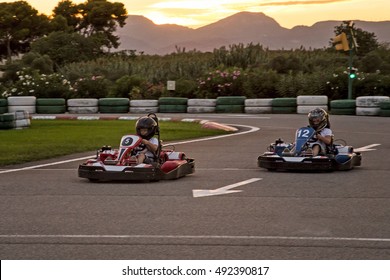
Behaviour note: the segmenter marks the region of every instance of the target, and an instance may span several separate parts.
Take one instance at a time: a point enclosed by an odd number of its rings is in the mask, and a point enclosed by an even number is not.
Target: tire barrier
[[[81,114],[98,113],[98,108],[99,110],[98,103],[98,99],[92,98],[82,98],[80,99],[69,99],[67,100],[68,112],[70,113],[77,114]]]
[[[356,115],[363,116],[376,116],[380,115],[381,107],[380,109],[380,104],[381,102],[390,100],[390,97],[386,96],[361,96],[356,98]]]
[[[41,114],[61,114],[66,112],[66,100],[63,98],[37,98],[36,103],[36,113]]]
[[[129,111],[129,99],[127,98],[100,98],[98,101],[98,109],[100,113],[128,113]]]
[[[26,111],[31,114],[37,113],[36,112],[36,97],[34,96],[11,96],[10,98],[9,96],[7,100],[8,104],[8,112],[11,113],[18,111]]]
[[[390,101],[382,101],[382,103],[381,101],[379,105],[380,107],[380,111],[379,115],[383,117],[390,117]]]
[[[188,101],[187,105],[188,105],[187,109],[187,113],[215,113],[216,109],[216,99],[188,99]]]
[[[343,99],[339,100],[332,100],[330,103],[330,110],[331,114],[336,115],[355,115],[356,113],[356,100],[352,99]]]
[[[159,108],[158,105],[158,100],[131,100],[130,103],[130,107],[129,112],[132,113],[140,114],[157,113]]]
[[[257,114],[272,113],[272,98],[263,98],[259,99],[246,99],[245,102],[245,113],[252,114]]]
[[[216,113],[242,113],[244,112],[246,96],[223,96],[221,97],[217,97],[216,102]]]
[[[186,113],[187,111],[187,106],[188,98],[178,97],[162,97],[160,98],[159,99],[159,112],[162,113]]]
[[[316,108],[321,108],[327,111],[328,111],[328,97],[324,95],[317,95],[319,96],[313,95],[302,95],[297,97],[297,113],[300,114],[307,114],[312,110]]]
[[[296,113],[297,109],[297,98],[293,98],[274,98],[272,101],[272,113],[275,114],[292,114]]]
[[[390,96],[362,96],[355,99],[349,99],[333,100],[329,102],[329,107],[325,103],[327,96],[299,96],[296,98],[272,98],[247,99],[243,96],[222,96],[215,99],[191,99],[179,97],[162,97],[158,100],[130,100],[126,98],[99,98],[101,99],[90,98],[70,99],[66,100],[62,98],[36,98],[33,96],[12,96],[7,99],[0,99],[0,114],[11,113],[19,111],[25,111],[31,114],[62,114],[67,112],[77,114],[112,113],[116,114],[125,113],[144,114],[161,112],[162,113],[234,113],[261,114],[269,113],[284,114],[306,114],[312,109],[319,107],[326,110],[329,108],[331,114],[338,115],[385,116],[389,116],[390,106]],[[321,102],[325,104],[318,104]]]
[[[29,112],[27,111],[14,111],[16,112],[1,114],[0,117],[0,129],[21,129],[30,127],[31,124],[30,119]]]
[[[8,112],[8,104],[7,99],[0,99],[0,114],[3,114]]]

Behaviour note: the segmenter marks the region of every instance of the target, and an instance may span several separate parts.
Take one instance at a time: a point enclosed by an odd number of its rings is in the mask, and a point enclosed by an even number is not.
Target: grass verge
[[[3,166],[51,158],[76,153],[96,150],[104,145],[110,145],[115,148],[119,145],[119,142],[122,135],[135,133],[135,121],[121,120],[93,120],[89,121],[81,120],[32,120],[31,127],[27,129],[17,130],[0,130],[0,166]],[[225,134],[226,132],[220,130],[202,129],[200,124],[196,123],[180,122],[160,122],[161,139],[165,142],[175,140],[191,139],[195,138]]]

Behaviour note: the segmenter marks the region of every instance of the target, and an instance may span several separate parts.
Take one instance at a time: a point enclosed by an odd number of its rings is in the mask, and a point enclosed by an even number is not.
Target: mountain
[[[307,49],[312,48],[323,48],[329,45],[330,38],[334,36],[334,27],[340,25],[341,21],[324,21],[316,23],[311,26],[298,26],[288,29],[280,26],[273,18],[269,17],[263,13],[241,12],[211,24],[195,29],[173,24],[156,25],[150,20],[142,16],[134,15],[129,15],[127,19],[124,27],[117,30],[117,34],[120,38],[121,45],[117,50],[134,50],[148,54],[155,54],[162,55],[174,52],[178,49],[205,51],[211,51],[215,48],[241,43],[245,44],[252,43],[256,44],[258,43],[270,49],[294,49],[302,47]],[[390,42],[390,21],[372,22],[356,20],[354,22],[356,27],[366,31],[375,33],[379,42]]]

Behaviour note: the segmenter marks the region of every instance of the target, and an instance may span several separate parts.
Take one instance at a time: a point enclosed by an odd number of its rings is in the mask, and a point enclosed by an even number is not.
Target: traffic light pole
[[[349,63],[348,70],[349,68],[348,75],[348,99],[352,99],[353,83],[354,76],[353,78],[351,75],[352,72],[353,74],[353,51],[355,48],[355,47],[353,43],[354,42],[353,25],[354,25],[352,21],[345,21],[343,22],[347,25],[346,28],[346,29],[348,29],[347,35],[348,34],[349,55]]]
[[[353,55],[353,51],[352,47],[350,47],[349,54],[349,63],[348,86],[348,99],[352,99],[352,91],[353,79],[350,74],[351,72],[352,74],[352,68],[353,68],[352,64],[353,60],[352,61]]]

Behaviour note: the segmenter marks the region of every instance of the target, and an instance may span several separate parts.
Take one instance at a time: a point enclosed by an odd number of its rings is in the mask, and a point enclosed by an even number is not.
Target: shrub
[[[92,77],[80,78],[74,82],[72,86],[73,90],[70,98],[103,98],[109,96],[110,89],[111,85],[110,81],[101,76],[90,76]]]
[[[2,97],[17,96],[34,96],[38,98],[67,98],[70,94],[72,92],[72,88],[69,81],[65,77],[61,75],[56,73],[48,75],[43,74],[39,74],[36,72],[28,73],[23,71],[19,71],[16,73],[18,76],[18,80],[10,85],[6,90],[2,92]]]
[[[209,72],[205,76],[198,79],[198,97],[215,98],[219,96],[224,96],[241,95],[243,92],[242,86],[243,84],[243,75],[241,69],[234,69],[232,70],[224,70],[226,71],[217,70]],[[204,95],[206,96],[199,96]]]

